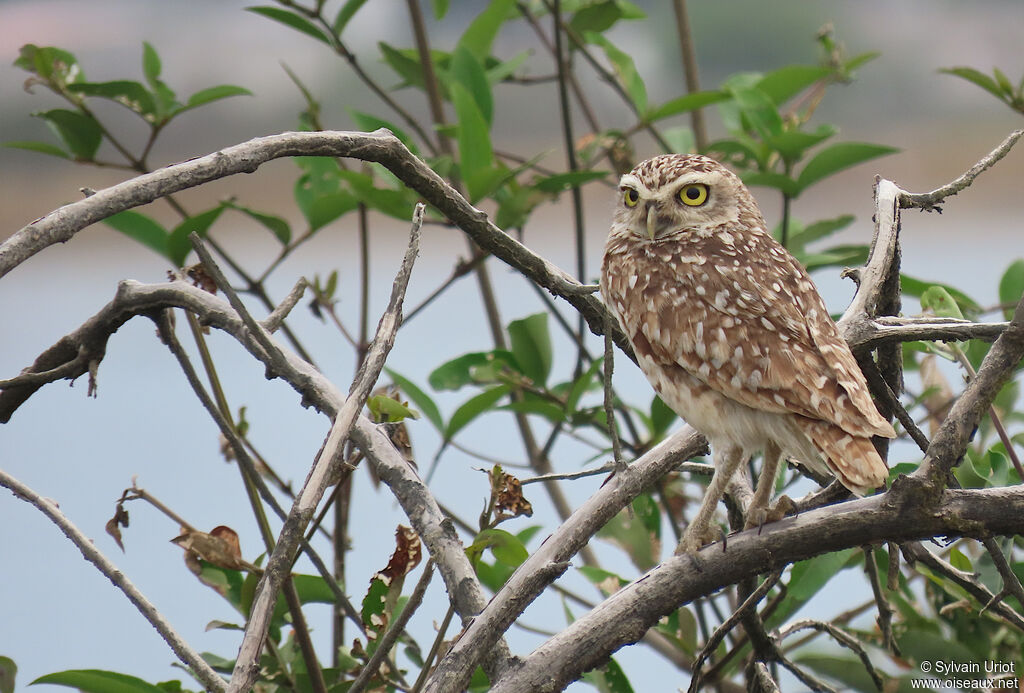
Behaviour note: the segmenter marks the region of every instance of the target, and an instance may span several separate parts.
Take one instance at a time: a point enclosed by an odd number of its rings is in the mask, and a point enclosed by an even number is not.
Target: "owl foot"
[[[699,527],[695,524],[690,524],[684,533],[675,551],[675,555],[693,554],[697,553],[702,547],[706,545],[722,539],[722,532],[718,527],[711,525],[706,525],[703,527]]]
[[[751,507],[748,511],[744,529],[762,528],[766,524],[780,520],[786,515],[796,509],[795,502],[787,495],[781,495],[775,504],[769,507]]]

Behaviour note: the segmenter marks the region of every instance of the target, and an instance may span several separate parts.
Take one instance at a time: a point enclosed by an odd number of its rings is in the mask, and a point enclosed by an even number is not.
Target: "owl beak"
[[[658,234],[673,224],[673,220],[660,215],[658,204],[650,204],[647,208],[646,225],[646,229],[649,239],[653,241],[657,238]]]
[[[647,217],[646,221],[647,233],[651,241],[655,240],[658,225],[657,212],[656,206],[652,205],[647,207]]]

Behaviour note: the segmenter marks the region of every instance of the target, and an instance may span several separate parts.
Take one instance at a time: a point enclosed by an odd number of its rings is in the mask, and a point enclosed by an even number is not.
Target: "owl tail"
[[[883,486],[888,476],[888,468],[874,447],[869,437],[857,437],[835,425],[827,422],[802,419],[797,422],[799,427],[819,452],[829,468],[840,482],[857,496],[863,496],[871,490]]]

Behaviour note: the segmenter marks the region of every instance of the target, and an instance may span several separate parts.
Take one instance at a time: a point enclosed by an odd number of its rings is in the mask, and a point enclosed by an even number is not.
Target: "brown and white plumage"
[[[710,507],[698,512],[698,520],[708,520],[726,484],[740,462],[755,451],[766,450],[767,484],[774,479],[778,455],[795,458],[819,472],[833,474],[858,496],[885,483],[887,468],[871,443],[871,436],[895,437],[892,426],[878,414],[855,359],[836,328],[806,271],[770,234],[752,196],[736,175],[706,156],[668,155],[647,160],[621,178],[619,202],[606,246],[601,279],[602,296],[630,340],[643,371],[666,404],[709,438],[720,473],[708,492]],[[700,545],[707,528],[697,526],[684,541],[690,550]],[[771,490],[762,477],[754,503],[766,505]]]

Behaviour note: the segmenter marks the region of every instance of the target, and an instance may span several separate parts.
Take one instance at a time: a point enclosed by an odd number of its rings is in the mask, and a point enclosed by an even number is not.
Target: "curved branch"
[[[281,157],[304,156],[345,157],[380,163],[472,238],[477,244],[553,294],[566,300],[582,314],[593,334],[602,335],[605,310],[601,302],[570,275],[530,250],[500,229],[401,143],[390,131],[382,128],[371,133],[333,131],[289,132],[258,138],[200,157],[172,165],[101,190],[86,198],[64,206],[22,228],[0,245],[0,279],[21,263],[50,245],[67,241],[84,228],[121,211],[146,204],[167,195],[240,173],[251,173],[267,162]],[[632,359],[632,351],[624,335],[616,328],[614,336],[617,345]]]
[[[752,529],[729,537],[726,550],[720,542],[709,546],[692,556],[673,556],[615,594],[528,655],[492,687],[492,693],[559,690],[586,671],[602,664],[618,648],[636,641],[662,617],[676,610],[679,606],[728,585],[815,555],[888,540],[907,541],[940,535],[1021,534],[1024,530],[1024,487],[973,490],[946,490],[938,512],[915,501],[915,484],[898,482],[888,494],[831,506],[781,520],[758,531]]]

